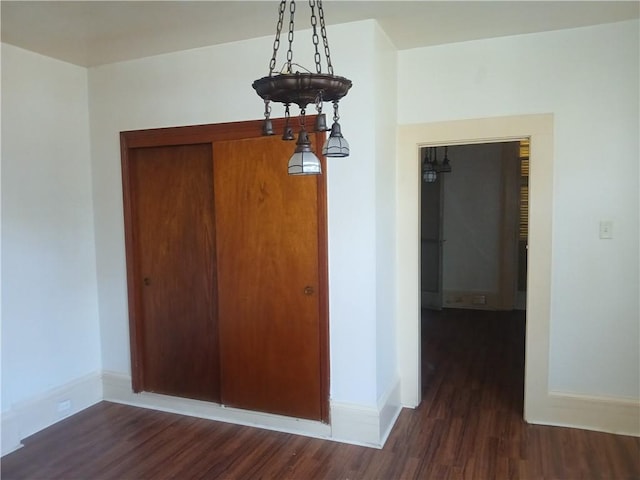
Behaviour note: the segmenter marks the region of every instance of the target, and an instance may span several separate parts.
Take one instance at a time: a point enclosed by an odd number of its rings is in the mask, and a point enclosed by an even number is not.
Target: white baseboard
[[[380,429],[380,421],[379,412],[377,408],[332,401],[331,404],[331,428],[332,426],[331,438],[336,441],[376,448],[381,448]]]
[[[97,372],[76,379],[28,400],[13,404],[9,410],[2,413],[1,426],[1,455],[3,456],[21,447],[21,440],[41,430],[102,400],[103,394],[101,376]]]
[[[203,418],[377,448],[383,447],[402,409],[400,401],[400,381],[396,381],[380,399],[376,407],[372,407],[332,401],[330,414],[331,424],[227,407],[206,402],[149,393],[133,394],[130,376],[111,372],[105,372],[86,375],[27,401],[14,404],[8,411],[2,413],[1,424],[1,456],[5,455],[21,447],[23,439],[102,400]],[[640,437],[640,401],[635,399],[605,398],[551,391],[526,420],[530,423],[584,429]]]
[[[176,397],[145,392],[139,393],[133,393],[131,385],[131,378],[127,375],[110,372],[103,372],[103,384],[104,400],[119,403],[156,410],[225,422],[308,436],[316,438],[331,438],[331,427],[323,422],[301,419],[273,414],[245,410],[224,406],[209,402]]]
[[[480,310],[499,310],[499,295],[494,292],[480,292],[458,291],[445,291],[443,294],[443,306],[447,308],[473,309]]]
[[[207,402],[180,398],[144,392],[137,394],[132,391],[131,378],[127,375],[110,372],[103,372],[104,400],[157,410],[243,425],[261,428],[377,448],[381,448],[386,440],[401,410],[399,380],[395,382],[394,386],[382,397],[378,408],[371,408],[331,401],[330,426],[320,422],[227,407]]]
[[[75,380],[37,397],[13,406],[2,414],[2,456],[21,447],[21,440],[61,420],[103,400],[162,411],[290,433],[376,448],[382,448],[402,408],[400,402],[400,383],[398,379],[381,397],[376,408],[338,402],[331,402],[331,426],[320,422],[227,407],[207,402],[144,392],[136,395],[132,390],[130,376],[112,372],[104,372],[100,374],[95,373]]]
[[[380,398],[377,408],[332,401],[331,406],[331,426],[332,430],[331,439],[337,441],[370,447],[379,448],[383,447],[402,409],[400,401],[400,383],[397,379],[390,389]]]
[[[402,406],[400,398],[401,396],[400,380],[398,377],[386,394],[382,396],[378,404],[379,415],[380,419],[380,447],[383,447],[402,410]]]
[[[559,392],[550,392],[546,400],[536,413],[534,418],[527,418],[528,423],[575,428],[624,435],[640,437],[640,400],[605,397],[598,397]]]
[[[18,415],[13,411],[2,412],[0,431],[1,429],[1,435],[0,454],[3,456],[16,450],[22,447],[21,441],[23,437],[21,434],[20,419]]]

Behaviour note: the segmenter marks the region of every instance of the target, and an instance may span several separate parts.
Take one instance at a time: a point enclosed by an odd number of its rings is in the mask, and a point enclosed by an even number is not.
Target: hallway
[[[445,309],[438,311],[424,309],[422,313],[422,367],[423,403],[447,411],[447,417],[455,418],[472,408],[492,409],[522,419],[523,409],[525,326],[525,311],[506,311],[502,312],[477,310]]]

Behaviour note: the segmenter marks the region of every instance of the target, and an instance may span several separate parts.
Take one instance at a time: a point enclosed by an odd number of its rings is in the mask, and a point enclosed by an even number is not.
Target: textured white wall
[[[639,25],[638,20],[600,26],[463,43],[403,51],[399,53],[398,119],[400,124],[545,113],[554,114],[554,203],[552,256],[549,390],[634,399],[640,397],[639,312],[639,197]],[[613,220],[615,238],[606,241],[598,238],[599,220]]]
[[[499,263],[501,204],[501,147],[499,143],[494,144],[449,146],[448,155],[453,167],[453,173],[445,174],[443,199],[443,272],[442,287],[444,291],[473,292],[499,292]],[[442,148],[438,150],[439,159],[443,155]]]
[[[376,344],[377,395],[379,402],[398,378],[395,342],[395,249],[395,140],[394,135],[397,122],[397,101],[395,93],[397,88],[397,51],[382,29],[376,24],[373,41],[375,57],[372,80],[374,84],[375,129],[373,135],[369,134],[369,141],[374,147],[375,188],[376,246],[376,313],[377,321]]]
[[[86,69],[2,44],[2,350],[2,411],[10,410],[13,404],[30,399],[77,378],[100,370],[100,350],[92,206]]]

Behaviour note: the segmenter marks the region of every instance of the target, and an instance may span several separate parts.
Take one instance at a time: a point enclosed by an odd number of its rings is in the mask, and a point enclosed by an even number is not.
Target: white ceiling
[[[274,35],[278,9],[277,0],[250,1],[9,1],[1,0],[1,41],[82,66],[92,66],[210,45]],[[522,1],[367,1],[329,0],[324,2],[325,16],[328,25],[372,18],[376,19],[398,49],[402,49],[502,36],[578,27],[640,18],[640,1]],[[309,28],[309,11],[306,0],[299,0],[296,5],[296,28]]]

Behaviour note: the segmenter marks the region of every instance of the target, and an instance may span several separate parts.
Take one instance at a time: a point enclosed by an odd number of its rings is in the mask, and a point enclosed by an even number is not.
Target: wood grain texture
[[[402,412],[384,448],[380,450],[217,422],[102,402],[25,440],[25,447],[2,458],[2,480],[19,479],[267,479],[387,480],[402,479],[460,479],[481,480],[498,479],[631,480],[640,478],[640,439],[567,428],[528,425],[522,421],[522,377],[524,326],[524,316],[501,313],[446,310],[423,317],[424,375],[424,402],[416,409]]]
[[[221,381],[222,403],[229,406],[318,420],[322,419],[322,391],[321,386],[320,293],[318,246],[318,206],[317,181],[315,176],[287,176],[282,170],[291,154],[291,143],[282,141],[278,136],[214,143],[214,177],[218,272]]]
[[[210,144],[189,145],[131,149],[129,153],[132,221],[134,260],[133,285],[129,286],[139,298],[139,324],[142,371],[141,390],[177,396],[218,402],[220,398],[219,382],[218,331],[216,321],[215,239],[213,206],[212,151]]]
[[[172,368],[173,354],[167,346],[175,341],[154,342],[146,339],[147,335],[164,333],[187,346],[183,333],[166,320],[154,326],[144,322],[145,311],[169,311],[156,305],[162,300],[173,305],[173,292],[159,287],[157,270],[150,276],[142,272],[156,269],[157,251],[148,254],[145,247],[158,232],[142,237],[134,227],[140,217],[132,191],[143,186],[150,195],[147,211],[160,202],[165,209],[161,213],[147,212],[154,218],[141,230],[152,231],[155,224],[176,223],[176,210],[181,205],[199,205],[217,191],[231,204],[217,206],[225,217],[218,225],[224,242],[234,235],[223,247],[225,254],[201,259],[200,265],[176,265],[200,272],[206,281],[216,285],[211,299],[214,328],[218,334],[218,258],[231,268],[221,288],[240,303],[225,302],[232,327],[230,341],[200,330],[203,335],[191,341],[195,348],[204,343],[222,345],[230,357],[240,357],[236,371],[224,375],[230,385],[240,385],[240,390],[229,388],[226,405],[329,421],[329,361],[326,184],[326,176],[288,177],[286,166],[294,146],[293,142],[282,142],[279,136],[261,137],[262,120],[121,132],[125,231],[133,388],[137,392],[145,390],[221,402],[219,374],[203,375],[193,382],[197,393],[181,390],[182,376],[193,371],[180,362]],[[210,168],[216,169],[217,188],[213,189],[212,172],[202,172],[190,180],[209,182],[207,188],[193,188],[191,202],[178,197],[176,206],[171,205],[176,195],[168,189],[183,175],[179,170],[158,182],[159,188],[149,186],[151,172],[136,172],[138,158],[174,155],[169,161],[178,164],[183,156],[200,155],[208,158]],[[186,221],[201,228],[181,227],[196,232],[196,238],[211,242],[211,248],[194,249],[185,244],[186,255],[195,258],[197,251],[215,252],[218,233],[206,219],[191,215]],[[219,363],[219,356],[208,361],[204,352],[199,358],[184,358],[185,363],[194,362],[196,373]],[[318,154],[325,137],[324,131],[308,135]],[[145,290],[164,291],[154,299],[143,296]],[[280,132],[284,127],[285,119],[273,119],[273,125]],[[250,260],[242,273],[233,269],[246,259]],[[154,372],[145,373],[146,365],[158,366]],[[304,287],[311,287],[314,293],[304,296]],[[259,192],[247,205],[245,195],[250,195]],[[266,321],[270,311],[277,321]],[[253,355],[252,363],[247,363],[248,357],[242,352]],[[249,332],[246,341],[238,335]],[[244,315],[245,323],[234,321]],[[215,207],[210,217],[215,224]],[[238,278],[250,283],[238,284]],[[245,248],[239,255],[235,248]],[[244,395],[234,395],[244,388]],[[313,124],[314,115],[306,119]],[[259,327],[252,327],[253,318]],[[150,284],[142,286],[146,278]]]

